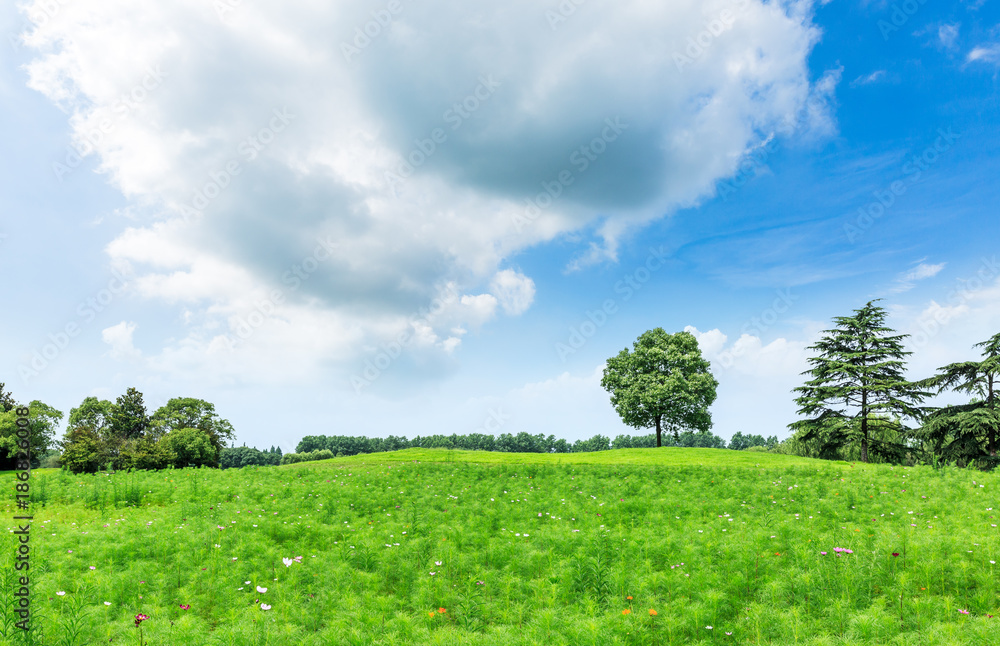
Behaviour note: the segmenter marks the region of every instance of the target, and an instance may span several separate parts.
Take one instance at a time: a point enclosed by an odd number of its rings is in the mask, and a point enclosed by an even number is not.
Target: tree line
[[[283,455],[283,464],[319,459],[400,450],[410,448],[436,448],[516,453],[563,453],[586,452],[628,448],[650,448],[656,446],[656,435],[652,434],[640,436],[620,435],[613,439],[599,434],[588,439],[572,442],[550,435],[521,432],[517,434],[504,433],[496,436],[487,434],[441,435],[417,436],[410,440],[405,437],[370,438],[362,436],[337,436],[315,435],[306,436],[297,444],[296,452]],[[666,446],[687,447],[726,448],[725,440],[711,433],[698,433],[687,431],[669,440]]]

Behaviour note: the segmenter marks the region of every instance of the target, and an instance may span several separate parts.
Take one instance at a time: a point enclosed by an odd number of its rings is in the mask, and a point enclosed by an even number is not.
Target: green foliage
[[[0,382],[0,412],[9,412],[14,409],[17,405],[10,392],[5,389],[5,383]]]
[[[173,398],[155,412],[150,421],[151,433],[156,438],[176,430],[187,428],[199,429],[207,435],[215,451],[216,459],[221,450],[226,447],[227,443],[235,440],[235,434],[232,426],[228,420],[222,418],[216,413],[214,405],[204,400],[193,398]]]
[[[1000,385],[1000,333],[986,341],[973,345],[982,348],[983,361],[969,361],[949,364],[939,369],[938,374],[921,382],[921,386],[935,388],[939,393],[948,389],[974,395],[975,399],[967,404],[942,407],[933,410],[918,435],[939,460],[963,464],[978,464],[987,468],[994,468],[1000,461],[998,457],[998,435],[1000,431],[1000,407],[997,402]]]
[[[279,449],[272,448],[267,451],[261,451],[255,448],[243,446],[241,447],[223,448],[219,455],[219,465],[221,469],[234,468],[241,468],[247,466],[270,466],[280,464],[282,455]]]
[[[930,394],[903,377],[905,357],[912,353],[903,350],[902,342],[907,335],[892,335],[893,330],[885,325],[886,311],[870,301],[850,317],[835,317],[836,328],[824,331],[823,339],[808,349],[820,351],[820,355],[809,359],[812,368],[804,373],[812,377],[804,386],[796,388],[798,413],[810,417],[788,425],[804,443],[819,440],[825,453],[836,453],[849,443],[859,443],[861,462],[868,462],[873,429],[894,431],[896,437],[905,439],[898,417],[920,419],[924,413],[917,405]],[[881,441],[877,450],[882,454],[900,454],[909,448],[904,441],[892,447]]]
[[[104,440],[111,439],[111,427],[115,409],[115,404],[107,400],[100,400],[96,397],[91,396],[85,398],[79,407],[70,410],[68,421],[69,429],[82,426],[92,429]]]
[[[63,413],[40,401],[36,400],[28,404],[29,433],[29,444],[33,463],[37,463],[40,456],[44,456],[53,445],[55,432],[59,422],[63,418]],[[9,410],[0,412],[0,459],[8,460],[14,457],[20,450],[16,434],[17,428],[16,422],[18,417],[16,407]]]
[[[707,432],[712,424],[708,408],[715,400],[718,383],[709,371],[709,362],[702,358],[696,337],[687,332],[668,334],[660,327],[642,334],[634,343],[632,353],[627,348],[607,361],[601,384],[611,395],[611,402],[627,425],[637,428],[656,427],[657,447],[662,444],[661,433],[663,426],[678,439],[681,428]]]
[[[177,456],[164,444],[147,437],[138,439],[128,440],[122,446],[114,468],[118,470],[155,470],[164,469],[173,464]]]
[[[143,437],[150,422],[145,407],[142,394],[133,387],[129,387],[124,395],[117,398],[116,403],[111,413],[110,425],[110,437],[117,442],[123,442],[131,440],[137,440]]]
[[[207,432],[197,428],[176,428],[160,438],[158,444],[162,446],[164,451],[174,456],[170,463],[178,468],[203,466],[210,467],[218,466],[218,453]]]
[[[765,439],[762,435],[750,434],[746,435],[738,431],[730,439],[728,447],[733,450],[744,450],[756,447],[763,447],[765,451],[772,449],[778,444],[778,440],[776,436],[771,436]]]
[[[63,442],[63,449],[60,459],[62,465],[73,473],[94,473],[102,466],[101,462],[102,454],[101,448],[102,440],[100,436],[88,426],[81,425],[70,429],[67,433]]]

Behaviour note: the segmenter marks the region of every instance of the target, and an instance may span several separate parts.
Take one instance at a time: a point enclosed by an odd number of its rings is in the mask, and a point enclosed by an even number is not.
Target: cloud
[[[940,43],[944,48],[949,49],[954,48],[959,33],[960,23],[954,24],[944,24],[938,27],[938,38]]]
[[[861,76],[851,82],[851,87],[855,87],[875,83],[885,78],[886,74],[886,70],[877,70],[867,75]]]
[[[110,356],[115,359],[130,359],[139,358],[142,354],[133,346],[133,334],[137,326],[135,323],[122,321],[122,322],[114,326],[109,327],[102,330],[102,340],[107,344],[111,346]]]
[[[994,43],[986,45],[978,46],[972,49],[967,56],[967,62],[981,62],[995,65],[1000,64],[1000,44]]]
[[[925,280],[936,276],[948,263],[930,264],[921,262],[913,268],[900,274],[897,278],[894,285],[890,290],[891,293],[900,293],[908,291],[912,289],[917,281]]]
[[[491,291],[498,301],[506,314],[516,316],[526,311],[532,304],[535,294],[535,285],[533,280],[513,270],[508,269],[497,273],[494,277],[491,286]]]
[[[499,268],[516,253],[570,234],[595,231],[593,260],[613,258],[619,236],[711,196],[718,180],[734,173],[743,153],[769,137],[836,132],[831,113],[840,70],[830,70],[812,85],[807,59],[820,34],[811,21],[811,2],[780,3],[678,0],[664,5],[632,0],[612,5],[583,4],[563,22],[551,23],[544,8],[529,0],[490,5],[403,1],[392,14],[357,0],[296,6],[242,2],[219,13],[213,3],[191,1],[151,4],[109,0],[99,3],[69,3],[37,25],[25,40],[36,56],[27,67],[31,86],[68,112],[73,143],[130,202],[131,226],[106,248],[111,259],[132,269],[139,295],[186,311],[153,363],[166,370],[204,360],[203,369],[241,379],[271,378],[265,367],[294,362],[303,378],[324,366],[345,365],[409,329],[421,340],[410,347],[450,354],[461,342],[457,330],[486,323],[498,309],[510,317],[523,313],[535,298],[532,279]],[[260,322],[237,348],[242,357],[220,358],[252,317]],[[547,202],[523,227],[516,224],[540,196]],[[449,306],[433,317],[418,313],[452,294]],[[706,42],[683,67],[675,60],[697,42]],[[705,24],[726,15],[727,28],[715,35]],[[26,7],[27,16],[42,16],[43,0]]]

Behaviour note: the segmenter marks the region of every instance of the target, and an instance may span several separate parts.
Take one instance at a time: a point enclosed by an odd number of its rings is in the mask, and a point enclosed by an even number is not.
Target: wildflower
[[[649,615],[652,616],[657,616],[658,613],[653,609],[650,609],[649,611]]]
[[[267,592],[267,588],[259,586],[257,586],[256,589],[259,593],[265,593]]]
[[[894,557],[898,557],[900,554],[896,552],[893,552],[892,555]]]
[[[64,591],[58,591],[56,594],[59,596],[63,596],[67,593]]]
[[[430,617],[434,617],[435,615],[436,614],[432,611],[430,611],[429,614]]]
[[[626,597],[627,600],[631,600],[634,598],[630,595]]]
[[[820,554],[823,555],[827,555],[827,552],[823,551],[821,551]]]
[[[958,612],[960,612],[962,614],[968,615],[969,613],[970,612],[966,609],[959,609]]]
[[[477,580],[476,585],[485,585],[485,582],[483,581],[478,581]]]
[[[430,577],[431,576],[433,576],[437,573],[433,571],[429,572]]]
[[[288,567],[293,563],[293,560],[288,558],[282,558],[282,561],[285,566]]]
[[[711,630],[714,628],[710,625],[707,625],[706,628],[707,630]]]
[[[441,606],[438,610],[438,613],[442,614],[446,613],[446,609],[442,607]]]
[[[626,609],[622,611],[623,616],[624,615],[628,615],[631,614],[631,610],[627,609]]]
[[[111,605],[111,602],[106,601],[105,600],[104,605],[109,606]]]
[[[261,603],[261,605],[260,606],[263,611],[266,611],[271,609],[271,606],[265,603]]]
[[[89,566],[89,569],[92,570],[96,570],[96,567],[94,566]]]
[[[440,561],[435,561],[435,565],[437,566],[441,566],[442,564],[442,562]]]
[[[136,627],[139,627],[141,623],[149,618],[147,615],[141,613],[136,615],[134,620],[135,622]]]
[[[188,604],[180,604],[179,606],[182,610],[186,610],[190,609],[190,605]]]
[[[732,634],[732,632],[730,631],[728,631],[724,633],[728,636],[731,636]]]

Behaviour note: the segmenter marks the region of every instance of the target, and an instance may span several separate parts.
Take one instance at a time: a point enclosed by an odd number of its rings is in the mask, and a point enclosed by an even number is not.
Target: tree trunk
[[[868,420],[867,397],[867,392],[862,390],[862,402],[861,413],[862,417],[861,424],[861,460],[864,464],[868,462]]]
[[[661,416],[657,415],[655,419],[656,425],[656,445],[658,448],[661,447]]]
[[[993,458],[997,455],[996,436],[996,426],[991,426],[988,433],[988,451]],[[987,401],[988,407],[992,413],[994,409],[994,374],[989,374],[989,395]]]

